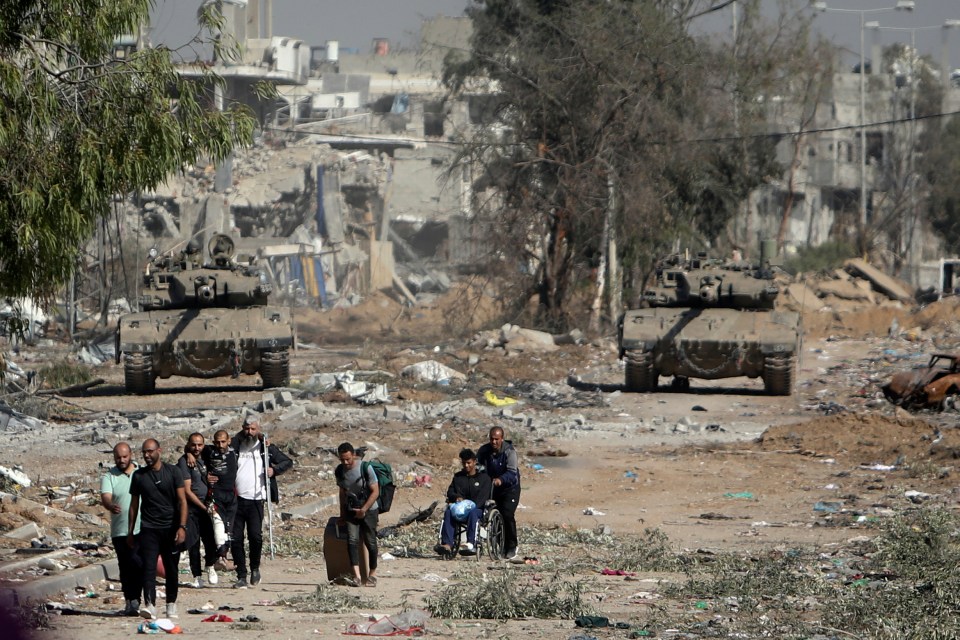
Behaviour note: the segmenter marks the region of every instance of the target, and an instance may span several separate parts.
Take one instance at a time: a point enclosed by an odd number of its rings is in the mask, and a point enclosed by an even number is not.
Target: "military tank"
[[[138,301],[141,311],[120,317],[116,333],[116,361],[124,365],[125,386],[128,392],[146,394],[154,392],[156,379],[174,376],[205,378],[259,374],[265,389],[289,384],[289,350],[295,340],[290,310],[267,304],[272,287],[253,259],[238,260],[235,255],[235,244],[229,236],[217,233],[208,244],[209,262],[203,263],[199,244],[192,240],[182,252],[162,255],[152,248],[143,276],[143,291]]]
[[[679,391],[687,389],[691,378],[710,380],[744,376],[763,379],[766,392],[773,395],[791,395],[794,386],[795,362],[799,340],[799,318],[797,313],[775,310],[774,302],[779,293],[768,264],[765,269],[741,262],[725,262],[699,254],[694,257],[675,255],[657,265],[655,285],[644,291],[640,308],[624,312],[618,324],[619,353],[625,364],[625,389],[636,392],[656,391],[660,376],[672,376],[671,386]]]

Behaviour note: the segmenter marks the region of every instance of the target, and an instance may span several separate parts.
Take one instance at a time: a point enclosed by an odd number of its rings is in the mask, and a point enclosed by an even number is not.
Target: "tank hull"
[[[137,393],[152,393],[156,378],[166,379],[175,376],[198,378],[211,378],[244,374],[260,374],[266,387],[287,385],[289,381],[289,350],[294,342],[293,324],[289,310],[281,307],[256,306],[236,309],[215,307],[144,311],[123,316],[118,323],[117,338],[117,353],[123,357],[127,390]]]
[[[629,391],[651,391],[656,389],[659,376],[671,376],[682,384],[688,379],[721,379],[735,377],[763,378],[768,392],[778,395],[787,395],[792,392],[798,337],[798,314],[790,312],[720,308],[655,307],[628,311],[623,315],[619,333],[620,351],[627,364],[626,385]]]

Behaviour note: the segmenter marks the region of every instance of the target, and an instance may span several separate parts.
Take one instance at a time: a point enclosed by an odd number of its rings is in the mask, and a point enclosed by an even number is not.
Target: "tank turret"
[[[161,254],[152,248],[143,275],[143,289],[138,301],[142,311],[121,317],[117,329],[117,362],[124,361],[126,388],[134,393],[148,393],[154,391],[156,378],[167,378],[174,375],[207,378],[259,373],[265,387],[285,386],[289,381],[289,349],[293,342],[293,323],[288,309],[268,305],[272,288],[263,270],[251,259],[237,260],[234,241],[228,235],[216,234],[208,244],[209,261],[203,262],[199,244],[192,239],[180,252]]]
[[[641,308],[628,311],[620,318],[618,330],[620,356],[625,362],[625,388],[631,391],[655,391],[660,376],[672,376],[673,389],[688,389],[690,378],[715,379],[743,376],[751,378],[762,377],[768,393],[787,396],[792,392],[799,331],[797,313],[774,310],[779,290],[771,271],[742,261],[722,261],[699,254],[693,258],[677,255],[667,257],[657,265],[653,284],[642,292]]]
[[[242,264],[234,260],[234,243],[229,236],[218,234],[211,239],[209,246],[210,262],[202,263],[196,248],[196,241],[192,240],[183,251],[175,255],[160,255],[152,250],[143,277],[143,290],[138,302],[142,310],[183,309],[198,307],[211,307],[234,308],[248,306],[266,306],[272,289],[263,270],[250,262]]]
[[[672,259],[659,266],[656,271],[655,284],[643,292],[642,301],[651,306],[718,307],[748,309],[773,309],[780,288],[774,283],[771,272],[743,262],[729,263],[711,260],[701,255],[692,260]]]

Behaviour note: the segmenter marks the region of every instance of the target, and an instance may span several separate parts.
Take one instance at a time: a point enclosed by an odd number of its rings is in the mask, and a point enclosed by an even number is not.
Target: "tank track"
[[[653,360],[653,353],[648,351],[636,351],[628,350],[624,352],[625,367],[625,387],[628,392],[645,392],[656,391],[658,384],[658,374],[654,367]]]
[[[791,353],[790,355],[774,357],[765,357],[764,362],[764,371],[763,376],[765,391],[769,394],[774,395],[787,396],[792,394],[793,388],[795,365],[795,358]]]
[[[153,355],[148,353],[124,353],[124,373],[125,387],[127,392],[138,394],[149,394],[155,392],[155,376],[153,368]]]
[[[260,357],[261,361],[260,372],[264,389],[271,388],[288,386],[290,378],[289,369],[289,353],[287,349],[277,349],[279,350],[262,351]]]

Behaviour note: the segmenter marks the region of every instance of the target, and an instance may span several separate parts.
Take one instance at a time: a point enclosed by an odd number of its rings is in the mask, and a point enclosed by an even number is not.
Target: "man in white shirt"
[[[250,585],[258,585],[261,580],[260,570],[263,542],[263,527],[264,501],[269,498],[273,502],[277,502],[279,497],[275,478],[292,467],[292,461],[273,444],[268,444],[266,451],[258,414],[247,414],[241,432],[234,436],[231,445],[237,454],[238,464],[236,479],[237,509],[233,525],[231,551],[237,574],[236,588],[247,588],[247,558],[244,546],[245,533],[249,540],[249,551]],[[269,466],[266,465],[266,453],[269,453]]]

